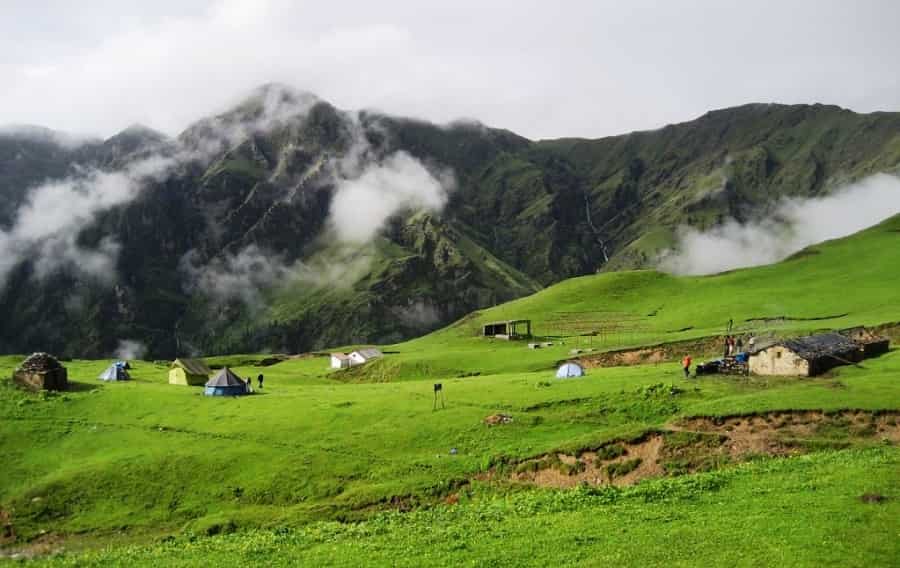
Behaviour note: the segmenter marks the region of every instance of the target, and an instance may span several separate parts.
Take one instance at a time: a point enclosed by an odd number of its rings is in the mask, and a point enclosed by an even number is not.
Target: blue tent
[[[204,394],[208,396],[238,396],[248,394],[250,390],[248,384],[226,367],[224,367],[211,379],[205,385]]]
[[[558,378],[579,377],[584,376],[584,369],[579,363],[573,362],[566,362],[559,367],[555,376]]]
[[[99,375],[98,379],[105,381],[116,381],[129,380],[130,378],[124,366],[119,364],[122,362],[117,362],[110,365],[104,372]]]

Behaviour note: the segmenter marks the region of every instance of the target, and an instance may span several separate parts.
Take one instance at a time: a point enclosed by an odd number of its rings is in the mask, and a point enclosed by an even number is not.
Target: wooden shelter
[[[507,340],[513,340],[530,338],[532,336],[531,327],[531,320],[509,320],[505,321],[487,323],[483,325],[483,336]]]

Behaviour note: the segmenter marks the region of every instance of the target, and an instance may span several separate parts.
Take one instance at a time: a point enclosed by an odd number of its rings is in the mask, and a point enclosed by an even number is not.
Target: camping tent
[[[555,376],[558,378],[579,377],[584,376],[584,369],[579,363],[573,362],[566,362],[559,367]]]
[[[245,382],[228,368],[226,367],[217,372],[215,376],[206,383],[204,394],[208,396],[236,396],[248,394],[249,388]]]
[[[172,364],[169,373],[169,383],[180,385],[192,385],[197,386],[204,385],[208,379],[211,371],[202,359],[196,359],[178,358]]]
[[[121,361],[117,361],[109,366],[104,372],[99,375],[98,379],[105,381],[116,381],[129,380],[130,378],[125,366]]]

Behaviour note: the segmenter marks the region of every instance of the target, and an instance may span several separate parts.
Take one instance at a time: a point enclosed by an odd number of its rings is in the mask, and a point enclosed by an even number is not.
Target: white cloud
[[[436,177],[419,161],[404,152],[396,152],[380,162],[371,163],[365,167],[359,177],[340,181],[330,208],[330,221],[340,241],[362,243],[369,242],[390,217],[406,209],[438,211],[446,204],[448,186],[452,183],[448,176],[443,182]]]
[[[826,197],[815,199],[786,199],[779,204],[772,215],[759,221],[742,224],[732,219],[706,232],[701,232],[689,227],[680,228],[676,250],[663,253],[659,263],[661,269],[678,274],[710,274],[737,268],[767,264],[781,260],[806,247],[827,240],[847,236],[864,229],[900,212],[900,178],[885,174],[877,174]]]
[[[126,340],[119,340],[115,355],[119,360],[129,361],[143,358],[147,352],[147,348],[145,344],[136,340],[124,339]]]
[[[196,251],[191,251],[182,257],[179,270],[187,277],[186,282],[189,292],[198,291],[218,302],[239,301],[252,309],[260,309],[263,305],[263,291],[286,279],[289,272],[287,267],[279,255],[267,252],[254,245],[250,245],[237,253],[225,253],[212,259],[205,264],[200,263]]]
[[[147,5],[91,2],[48,4],[35,2],[6,6],[0,25],[0,76],[0,122],[32,122],[70,131],[109,134],[137,121],[174,134],[213,108],[222,108],[255,85],[275,80],[308,89],[344,108],[380,108],[393,113],[444,122],[459,117],[472,117],[534,137],[606,135],[692,118],[707,110],[751,101],[830,102],[864,110],[900,108],[900,88],[895,71],[900,65],[900,38],[890,26],[900,18],[900,4],[886,0],[857,3],[816,0],[747,3],[567,2],[564,9],[552,3],[499,1],[441,4],[394,0],[375,3],[301,3],[284,0],[225,0],[208,2],[155,2]]]
[[[175,164],[174,159],[155,156],[132,163],[119,171],[111,172],[84,168],[72,177],[48,182],[31,190],[24,204],[18,209],[12,227],[7,231],[0,231],[0,287],[4,286],[10,270],[25,258],[33,259],[37,277],[43,278],[61,269],[66,269],[104,284],[112,284],[116,279],[115,264],[120,245],[109,237],[102,239],[96,248],[88,249],[78,243],[78,236],[82,229],[94,221],[98,213],[134,200],[146,179],[159,179]]]

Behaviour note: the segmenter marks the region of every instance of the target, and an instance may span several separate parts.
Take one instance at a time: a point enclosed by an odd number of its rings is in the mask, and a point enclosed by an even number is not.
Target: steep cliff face
[[[567,139],[533,142],[509,132],[466,123],[443,126],[377,114],[343,112],[309,94],[267,85],[234,109],[196,123],[174,140],[137,125],[106,141],[67,144],[49,130],[0,130],[0,243],[8,253],[0,293],[0,351],[50,350],[64,355],[95,356],[112,352],[121,338],[144,341],[152,355],[268,349],[298,351],[351,342],[396,340],[433,329],[473,310],[527,294],[546,284],[594,271],[648,265],[683,223],[705,229],[728,218],[749,219],[765,214],[781,196],[820,196],[847,182],[874,172],[895,170],[900,162],[900,116],[892,114],[859,115],[836,107],[753,105],[712,112],[694,121],[658,130],[596,140]],[[42,219],[34,210],[52,190],[80,205],[95,185],[112,181],[134,185],[127,195],[84,210],[73,207],[72,236],[67,240],[50,231],[25,232],[23,219]],[[375,232],[341,225],[369,222],[373,215],[380,222]],[[358,193],[363,183],[383,188],[374,200]]]

